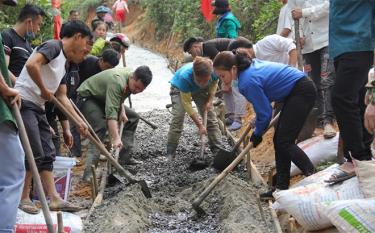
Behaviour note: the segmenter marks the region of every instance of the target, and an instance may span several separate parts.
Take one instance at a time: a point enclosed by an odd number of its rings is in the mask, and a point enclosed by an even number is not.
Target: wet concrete
[[[262,219],[256,200],[256,194],[265,187],[254,186],[245,181],[246,174],[241,166],[234,173],[223,180],[204,201],[201,206],[207,213],[203,216],[198,216],[191,206],[193,199],[198,196],[217,174],[213,168],[209,167],[202,170],[194,171],[189,170],[190,163],[198,157],[200,149],[200,143],[197,129],[193,122],[187,117],[175,160],[170,162],[165,158],[167,135],[171,115],[165,108],[166,104],[170,103],[168,81],[172,78],[172,73],[167,67],[167,62],[163,57],[138,47],[132,45],[126,55],[127,65],[134,68],[140,65],[149,65],[155,77],[149,87],[142,93],[132,97],[133,105],[137,112],[142,112],[142,116],[158,125],[159,129],[153,130],[143,122],[139,123],[136,135],[136,148],[133,155],[136,159],[142,160],[143,164],[125,167],[135,173],[138,178],[146,180],[151,190],[153,197],[148,200],[143,194],[138,185],[127,186],[120,184],[106,189],[103,203],[94,212],[86,222],[84,232],[92,233],[105,232],[117,233],[136,232],[158,233],[165,232],[172,233],[189,232],[274,232],[270,214],[267,205],[263,203],[262,208],[265,213],[265,220]],[[205,154],[206,161],[212,161],[213,156],[208,148]],[[228,147],[225,137],[222,142]]]
[[[130,166],[131,170],[136,171],[138,177],[146,180],[154,197],[150,199],[145,198],[137,185],[128,186],[120,185],[107,189],[103,203],[96,210],[85,227],[85,232],[146,232],[150,233],[169,232],[173,233],[182,232],[274,232],[270,214],[266,204],[262,205],[266,216],[263,222],[257,205],[255,196],[259,190],[265,188],[249,184],[242,178],[246,176],[242,166],[236,172],[225,179],[206,199],[201,206],[208,214],[200,218],[191,207],[191,202],[218,173],[210,167],[192,173],[188,168],[192,160],[199,155],[199,140],[196,127],[190,119],[185,119],[185,126],[175,161],[166,161],[165,154],[165,145],[169,124],[170,113],[165,110],[155,110],[142,115],[160,126],[156,131],[143,123],[139,124],[136,139],[137,148],[134,153],[134,157],[143,161],[143,165]],[[212,155],[208,149],[205,157],[212,159]]]

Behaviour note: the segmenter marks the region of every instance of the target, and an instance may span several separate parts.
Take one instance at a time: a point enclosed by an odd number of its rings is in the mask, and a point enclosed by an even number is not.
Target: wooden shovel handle
[[[250,142],[236,158],[237,159],[233,160],[231,164],[226,168],[210,183],[208,187],[206,187],[204,191],[193,201],[192,205],[194,209],[198,209],[200,204],[216,186],[219,182],[229,174],[242,160],[245,156],[253,147],[253,143]],[[270,123],[265,132],[275,124],[279,117],[280,113],[278,113],[273,119]]]
[[[139,181],[135,179],[134,179],[131,174],[122,167],[111,155],[105,147],[104,144],[96,140],[96,139],[90,131],[88,135],[88,137],[90,141],[96,145],[103,155],[107,157],[107,158],[110,162],[130,183],[135,183]],[[72,113],[71,113],[61,104],[59,100],[56,99],[56,97],[52,96],[52,101],[66,117],[70,120],[77,126],[79,125],[79,124],[78,120],[74,117]]]

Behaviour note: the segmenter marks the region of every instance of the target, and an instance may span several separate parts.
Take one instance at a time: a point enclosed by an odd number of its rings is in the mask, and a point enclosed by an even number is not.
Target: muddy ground
[[[207,198],[201,205],[206,212],[205,216],[198,216],[191,208],[191,202],[217,174],[215,170],[209,167],[203,170],[193,171],[189,170],[189,165],[199,153],[200,143],[196,128],[190,119],[186,118],[183,132],[175,161],[170,162],[165,159],[165,145],[169,125],[170,113],[166,110],[154,110],[141,114],[159,126],[155,131],[141,121],[138,127],[136,136],[137,142],[134,157],[143,161],[143,164],[129,167],[138,177],[146,180],[151,190],[153,197],[148,199],[143,195],[138,185],[127,186],[120,184],[106,188],[103,204],[97,207],[86,223],[84,232],[90,233],[107,232],[117,233],[122,232],[148,232],[152,233],[165,232],[274,232],[272,219],[266,203],[262,203],[263,219],[256,200],[256,194],[266,188],[253,185],[246,182],[244,168],[240,167],[231,175],[224,180]],[[212,155],[207,148],[206,153],[207,158],[212,159]]]

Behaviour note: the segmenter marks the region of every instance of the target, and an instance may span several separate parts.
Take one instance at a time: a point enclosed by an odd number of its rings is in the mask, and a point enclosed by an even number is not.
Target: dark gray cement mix
[[[194,172],[188,169],[191,162],[199,155],[200,143],[196,127],[191,120],[186,117],[183,132],[177,152],[177,156],[174,161],[167,161],[165,156],[167,135],[171,115],[165,110],[154,110],[141,115],[159,126],[158,130],[153,130],[143,122],[139,123],[136,136],[136,148],[134,152],[134,157],[144,162],[143,164],[126,167],[136,172],[136,176],[147,181],[153,196],[150,200],[145,198],[138,185],[127,186],[120,184],[106,189],[104,200],[100,206],[95,209],[85,225],[84,232],[91,233],[97,233],[106,232],[110,233],[143,232],[153,233],[166,232],[174,233],[189,232],[274,232],[273,222],[266,203],[261,203],[266,220],[262,220],[256,199],[256,194],[266,188],[247,183],[244,178],[246,174],[241,167],[222,181],[206,199],[201,206],[207,214],[199,217],[191,207],[191,202],[217,174],[215,170],[209,167]],[[208,148],[205,155],[209,161],[213,156]]]

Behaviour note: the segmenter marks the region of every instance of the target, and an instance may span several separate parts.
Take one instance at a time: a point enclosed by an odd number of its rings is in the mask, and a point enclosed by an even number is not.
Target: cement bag
[[[28,233],[33,232],[44,233],[48,233],[48,231],[42,211],[38,214],[35,215],[26,213],[18,208],[17,219],[15,227],[15,233]],[[66,212],[62,212],[63,221],[64,229],[65,233],[81,233],[83,228],[82,221],[80,217],[74,214]],[[53,223],[55,229],[57,229],[57,212],[50,211]]]
[[[353,160],[353,161],[355,165],[355,171],[357,175],[361,189],[366,199],[367,198],[375,198],[375,161],[363,161]]]
[[[357,199],[355,200],[346,200],[336,201],[328,203],[319,203],[318,207],[331,222],[340,232],[349,233],[370,233],[375,232],[375,199]]]
[[[320,184],[321,186],[325,186],[326,184],[323,180],[328,180],[331,176],[333,174],[336,172],[339,166],[338,164],[334,164],[329,167],[323,170],[305,178],[302,180],[291,186],[291,188],[301,187],[302,186],[306,186],[310,184]],[[286,211],[282,206],[281,207],[279,202],[273,202],[272,207],[275,211],[280,212],[286,212]]]
[[[337,156],[337,150],[338,146],[339,134],[335,134],[337,135],[333,138],[329,139],[324,139],[323,135],[317,136],[306,140],[297,144],[304,151],[315,166],[324,162],[330,161],[334,161]],[[299,168],[298,169],[294,163],[292,163],[291,168],[291,176],[302,174]]]
[[[325,216],[316,206],[317,203],[340,200],[355,199],[360,199],[364,197],[359,187],[358,179],[355,177],[345,181],[340,186],[340,184],[332,186],[325,185],[321,183],[315,183],[275,193],[274,194],[276,201],[280,206],[280,208],[284,209],[290,214],[294,216],[298,223],[302,225],[307,230],[317,230],[326,228],[332,225],[330,221]]]

